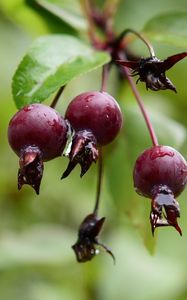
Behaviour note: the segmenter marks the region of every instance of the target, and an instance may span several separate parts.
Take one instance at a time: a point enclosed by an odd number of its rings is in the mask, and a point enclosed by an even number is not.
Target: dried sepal
[[[175,198],[173,194],[168,187],[164,186],[162,186],[158,192],[159,193],[155,193],[155,195],[152,200],[150,218],[150,220],[152,231],[153,236],[155,231],[156,227],[167,226],[172,226],[178,231],[180,235],[182,235],[182,231],[178,224],[177,220],[180,216],[180,210],[179,205]]]
[[[61,178],[62,179],[67,177],[75,167],[79,163],[81,167],[81,172],[80,176],[82,177],[87,171],[90,167],[92,163],[97,161],[99,153],[96,144],[96,140],[94,136],[91,132],[86,130],[82,130],[75,133],[75,134],[72,141],[71,149],[68,155],[69,155],[69,160],[70,160],[67,168],[63,174]]]
[[[113,259],[115,262],[115,258],[112,252],[107,246],[103,244],[98,241],[98,236],[103,226],[105,219],[105,217],[99,219],[94,213],[90,214],[84,219],[79,228],[78,235],[78,239],[77,241],[72,247],[75,253],[78,262],[85,262],[89,261],[99,253],[99,249],[95,246],[99,246],[103,248]]]
[[[180,53],[170,56],[163,61],[162,65],[163,71],[169,70],[172,67],[178,62],[187,56],[187,52],[183,52],[181,53]]]
[[[40,185],[43,174],[43,163],[42,159],[41,152],[38,147],[34,147],[30,146],[26,148],[21,152],[19,163],[20,167],[18,171],[18,189],[20,190],[24,184],[27,184],[31,186],[36,192],[36,194],[39,194]]]
[[[132,76],[136,76],[138,75],[139,77],[137,81],[141,81],[146,83],[146,88],[155,91],[168,89],[172,90],[176,93],[176,88],[170,80],[170,79],[166,77],[165,72],[175,65],[177,62],[181,60],[187,56],[187,52],[183,52],[169,57],[164,60],[161,60],[154,56],[155,57],[141,58],[140,60],[136,61],[128,61],[118,60],[117,62],[122,66],[128,67],[129,68],[133,70],[132,72]]]

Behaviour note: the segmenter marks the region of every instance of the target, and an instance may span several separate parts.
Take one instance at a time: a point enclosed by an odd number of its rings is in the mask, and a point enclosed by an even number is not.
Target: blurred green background
[[[116,257],[116,265],[114,266],[110,257],[103,252],[87,264],[78,264],[71,248],[77,237],[77,229],[81,221],[93,208],[95,197],[96,175],[97,167],[93,166],[86,176],[79,179],[79,167],[65,181],[60,181],[60,177],[68,162],[66,158],[59,158],[45,164],[44,176],[42,181],[40,195],[36,196],[30,187],[24,186],[21,191],[17,191],[17,177],[18,159],[9,146],[7,140],[7,128],[10,118],[17,111],[11,93],[11,79],[19,62],[34,39],[41,35],[51,33],[68,33],[85,37],[83,30],[85,21],[79,23],[81,32],[77,33],[69,23],[76,21],[79,7],[76,0],[54,0],[48,2],[73,10],[75,14],[73,19],[63,21],[57,16],[38,6],[35,1],[13,0],[0,0],[0,63],[1,67],[0,78],[0,215],[0,299],[5,300],[75,300],[112,300],[116,299],[139,300],[187,300],[187,191],[179,197],[181,216],[179,222],[183,231],[182,239],[173,228],[158,229],[154,240],[151,235],[149,220],[150,201],[140,197],[133,191],[132,170],[136,157],[146,148],[150,147],[150,140],[143,120],[130,90],[125,84],[118,81],[115,70],[111,74],[108,90],[119,102],[124,113],[125,125],[118,139],[105,150],[105,170],[100,215],[107,218],[101,238],[113,251]],[[187,90],[186,77],[187,61],[183,60],[167,73],[179,92],[175,94],[170,91],[147,92],[142,83],[138,86],[154,125],[161,144],[166,144],[175,147],[187,158],[187,145],[186,132]],[[172,11],[187,11],[187,0],[127,1],[121,0],[116,16],[115,27],[118,32],[129,27],[140,31],[148,20],[157,14]],[[100,89],[100,69],[71,81],[56,108],[63,114],[69,101],[76,95],[84,91]],[[152,41],[158,56],[162,58],[187,50]],[[144,46],[134,43],[131,47],[145,56],[147,52]],[[50,98],[45,102],[50,104]]]

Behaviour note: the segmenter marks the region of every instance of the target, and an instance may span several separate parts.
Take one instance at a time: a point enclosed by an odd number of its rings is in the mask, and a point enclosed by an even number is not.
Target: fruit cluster
[[[85,218],[79,227],[78,239],[73,248],[79,262],[84,262],[93,258],[97,252],[95,246],[99,245],[114,258],[112,252],[104,245],[98,241],[98,235],[103,225],[105,218],[98,219],[98,210],[100,195],[102,172],[102,153],[101,148],[112,142],[117,136],[123,124],[123,117],[117,101],[105,91],[107,77],[112,64],[116,66],[120,74],[130,85],[143,115],[149,131],[152,143],[152,147],[144,151],[136,160],[133,174],[134,186],[137,193],[151,199],[151,205],[150,222],[153,235],[156,227],[165,226],[173,226],[182,236],[182,231],[178,224],[177,219],[180,215],[179,205],[176,199],[184,189],[187,182],[187,163],[180,153],[171,147],[164,145],[159,145],[157,138],[142,101],[131,76],[140,75],[138,81],[145,82],[146,88],[155,91],[169,89],[176,92],[176,88],[164,73],[187,55],[186,51],[161,60],[157,58],[151,45],[138,33],[129,29],[125,30],[118,38],[112,30],[110,20],[105,16],[94,10],[94,14],[88,17],[93,19],[91,23],[100,28],[106,36],[106,40],[98,41],[95,36],[91,36],[93,46],[97,49],[101,49],[110,53],[111,57],[111,62],[103,67],[103,73],[101,91],[91,91],[85,92],[75,97],[68,106],[64,118],[55,110],[53,105],[49,106],[42,104],[34,103],[24,107],[14,115],[9,124],[8,133],[9,144],[19,157],[18,186],[19,190],[25,184],[29,184],[38,194],[43,173],[44,163],[64,154],[64,149],[68,149],[69,163],[61,178],[66,178],[79,163],[81,170],[81,177],[87,172],[93,162],[98,161],[99,170],[96,202],[94,211]],[[133,33],[145,43],[149,50],[151,56],[144,58],[137,58],[132,60],[135,56],[124,48],[123,40],[128,33]],[[132,75],[130,75],[127,68],[133,69]]]
[[[66,178],[78,163],[81,167],[81,177],[85,174],[93,162],[97,162],[100,147],[108,144],[113,141],[121,129],[123,121],[122,114],[119,105],[112,96],[105,92],[100,92],[94,91],[80,94],[71,101],[67,109],[64,118],[53,108],[43,104],[35,103],[24,107],[14,115],[9,124],[8,133],[8,138],[10,146],[19,157],[18,188],[19,190],[24,184],[28,184],[35,189],[36,193],[39,194],[40,185],[43,174],[43,162],[51,160],[59,156],[63,155],[63,152],[66,147],[70,147],[69,156],[70,161],[66,170],[61,177]],[[91,218],[87,218],[88,222],[88,228],[94,222],[93,239],[90,243],[90,235],[87,242],[87,233],[83,241],[84,247],[84,251],[79,250],[78,244],[74,246],[78,261],[86,261],[96,254],[91,250],[94,246],[88,248],[89,244],[101,244],[95,239],[101,228],[104,218],[102,218],[102,224],[97,221],[96,211]],[[86,227],[86,232],[90,232]],[[101,245],[107,250],[106,246]],[[87,251],[85,255],[85,248]],[[68,145],[70,139],[70,145]]]
[[[119,105],[113,97],[104,92],[87,92],[75,97],[68,106],[64,119],[55,109],[45,105],[36,103],[26,106],[16,113],[11,120],[8,129],[8,135],[9,143],[12,148],[19,157],[18,187],[20,190],[23,184],[29,184],[34,188],[37,194],[39,194],[39,188],[43,173],[43,162],[48,161],[62,155],[68,141],[68,135],[72,133],[72,141],[69,156],[70,161],[68,166],[62,177],[66,178],[76,165],[80,163],[81,169],[81,177],[86,173],[93,161],[96,162],[98,155],[98,147],[106,145],[113,141],[122,127],[122,114]]]

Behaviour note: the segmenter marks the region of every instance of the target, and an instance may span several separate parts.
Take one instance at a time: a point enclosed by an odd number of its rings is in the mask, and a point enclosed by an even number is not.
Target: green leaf
[[[156,40],[156,41],[170,44],[181,47],[187,47],[187,12],[169,12],[171,13],[167,13],[159,15],[158,15],[151,19],[147,22],[143,29],[143,32],[152,40]]]
[[[85,19],[81,11],[79,3],[77,0],[68,0],[64,1],[58,0],[35,0],[38,4],[53,14],[58,17],[77,30],[87,30],[87,24]]]
[[[74,78],[82,74],[93,70],[105,64],[110,60],[110,56],[106,53],[94,50],[76,38],[68,35],[48,35],[40,38],[35,41],[21,62],[13,78],[12,89],[14,99],[18,108],[20,108],[25,105],[36,102],[42,102],[58,89]]]

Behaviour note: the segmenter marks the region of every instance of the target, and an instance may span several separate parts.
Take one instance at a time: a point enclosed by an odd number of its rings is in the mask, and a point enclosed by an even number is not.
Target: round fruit
[[[9,143],[12,148],[16,153],[19,156],[24,149],[30,146],[37,147],[40,149],[43,161],[49,160],[61,155],[65,146],[67,139],[67,126],[65,121],[60,115],[57,111],[50,107],[42,104],[33,104],[26,106],[15,114],[9,123],[8,134]]]
[[[176,198],[183,190],[187,182],[187,164],[185,160],[181,154],[177,151],[169,146],[165,146],[159,145],[150,148],[144,151],[138,158],[135,164],[133,177],[134,181],[134,185],[137,192],[142,195],[150,198],[154,197],[154,193],[159,192],[157,189],[160,185],[160,190],[162,190],[163,185],[164,186],[172,191],[173,194]]]
[[[98,144],[103,146],[113,141],[122,127],[122,114],[119,106],[115,99],[110,95],[105,92],[92,91],[94,92],[86,92],[79,95],[72,100],[67,109],[65,116],[76,131],[86,130],[90,130],[94,135],[96,139]]]

